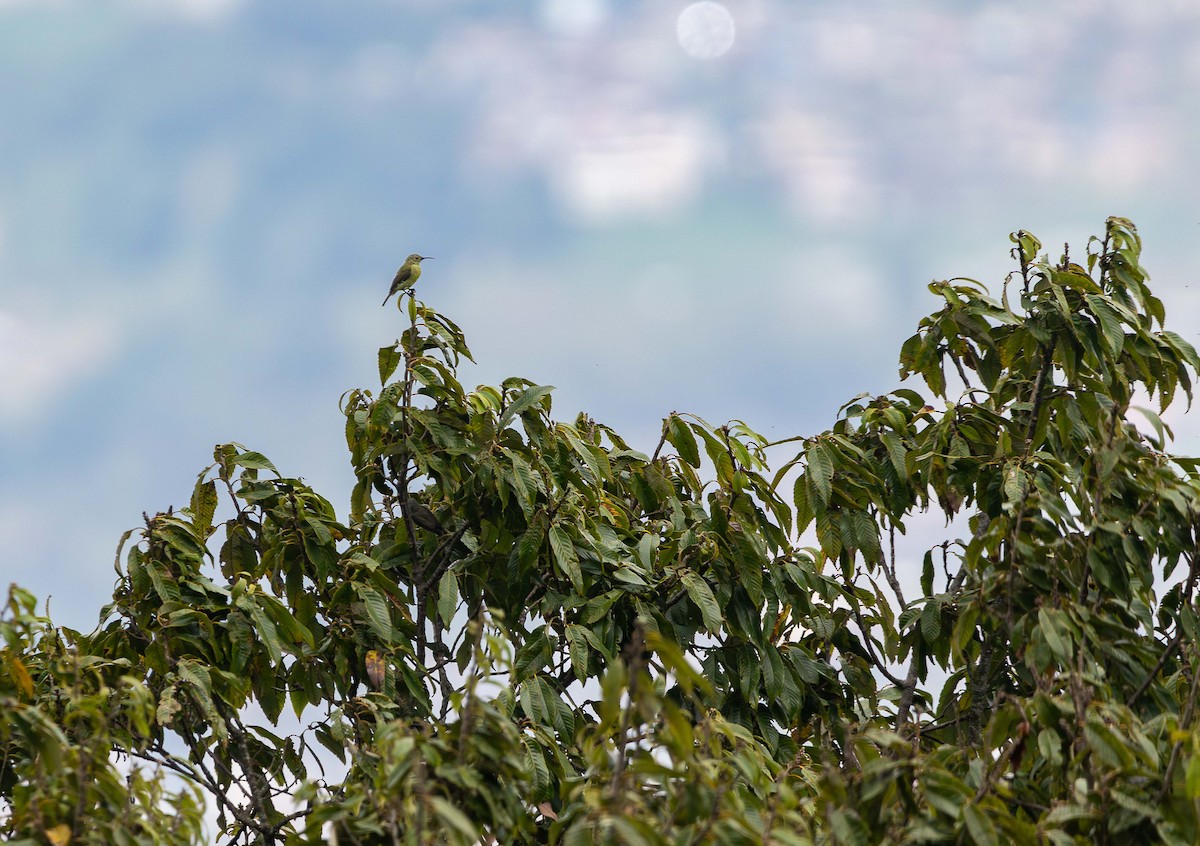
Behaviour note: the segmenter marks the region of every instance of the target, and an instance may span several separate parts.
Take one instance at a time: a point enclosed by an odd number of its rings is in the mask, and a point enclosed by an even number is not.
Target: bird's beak
[[[433,257],[420,257],[420,260],[429,260],[433,259]]]

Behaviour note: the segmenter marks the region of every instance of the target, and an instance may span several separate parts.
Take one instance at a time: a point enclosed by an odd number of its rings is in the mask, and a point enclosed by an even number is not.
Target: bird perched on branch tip
[[[385,305],[393,294],[412,288],[421,274],[421,261],[433,258],[422,256],[418,254],[410,254],[397,271],[388,294],[381,305]]]

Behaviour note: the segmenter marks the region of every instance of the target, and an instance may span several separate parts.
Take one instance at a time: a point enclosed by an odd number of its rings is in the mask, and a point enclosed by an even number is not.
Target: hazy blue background
[[[1134,218],[1147,242],[1145,261],[1175,329],[1195,341],[1200,334],[1200,97],[1200,2],[957,2],[727,0],[737,36],[726,54],[704,60],[686,53],[676,30],[685,1],[551,0],[523,4],[432,0],[321,3],[242,0],[0,0],[0,537],[0,578],[35,589],[64,623],[89,629],[112,583],[115,540],[147,512],[183,505],[214,444],[233,439],[266,453],[286,475],[303,475],[343,511],[351,481],[336,400],[346,388],[375,384],[375,350],[399,334],[399,314],[378,307],[398,263],[412,250],[430,254],[419,295],[464,326],[481,366],[465,374],[469,385],[519,375],[558,386],[556,408],[565,419],[584,409],[650,447],[664,413],[685,409],[718,421],[737,416],[774,437],[821,431],[847,397],[894,386],[899,345],[936,304],[924,286],[932,279],[967,274],[998,285],[1009,268],[1007,233],[1026,227],[1057,252],[1068,238],[1079,253],[1111,213]],[[1197,422],[1173,414],[1184,452],[1200,452]],[[693,29],[681,41],[719,48]]]

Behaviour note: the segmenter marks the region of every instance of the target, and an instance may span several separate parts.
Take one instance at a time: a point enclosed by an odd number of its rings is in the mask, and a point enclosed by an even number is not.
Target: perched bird
[[[397,271],[388,294],[382,304],[384,306],[393,294],[412,288],[421,274],[421,261],[431,258],[422,256],[418,254],[411,254]]]
[[[442,534],[444,530],[440,522],[432,510],[423,504],[413,499],[408,499],[405,505],[405,509],[409,517],[416,526],[436,534]]]

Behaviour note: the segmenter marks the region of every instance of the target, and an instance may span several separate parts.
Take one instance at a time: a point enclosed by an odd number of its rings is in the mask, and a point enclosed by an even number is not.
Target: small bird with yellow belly
[[[410,254],[397,271],[388,294],[381,305],[385,305],[392,295],[412,288],[421,274],[421,261],[433,258],[422,256],[418,254]]]

